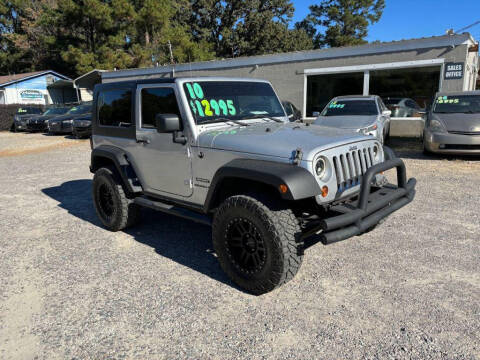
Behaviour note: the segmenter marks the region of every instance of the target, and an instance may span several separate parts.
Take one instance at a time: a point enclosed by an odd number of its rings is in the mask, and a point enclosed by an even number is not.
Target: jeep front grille
[[[333,156],[333,162],[339,191],[342,191],[356,185],[360,184],[362,177],[373,164],[373,147],[366,147],[366,148],[350,151],[347,152],[338,156]]]

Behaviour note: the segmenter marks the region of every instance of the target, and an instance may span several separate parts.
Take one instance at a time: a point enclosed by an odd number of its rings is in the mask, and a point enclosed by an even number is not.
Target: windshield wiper
[[[241,120],[258,119],[263,119],[265,118],[279,123],[283,123],[285,121],[266,115],[259,115],[261,114],[250,117],[250,116]]]
[[[216,123],[220,123],[230,121],[232,120],[225,118],[215,118],[213,119],[209,119],[205,120],[200,123],[197,124],[200,125]]]
[[[248,124],[239,122],[238,120],[229,120],[229,121],[241,126],[249,126]]]
[[[215,119],[211,119],[203,121],[200,123],[198,124],[200,125],[216,123],[225,123],[228,125],[232,125],[227,123],[231,122],[241,126],[249,126],[246,124],[238,122],[238,120],[234,120],[226,118],[213,118]]]

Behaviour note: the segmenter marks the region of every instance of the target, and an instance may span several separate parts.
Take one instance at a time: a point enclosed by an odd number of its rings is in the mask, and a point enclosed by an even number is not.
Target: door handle
[[[137,139],[136,142],[139,143],[146,144],[150,144],[150,140],[148,139]]]

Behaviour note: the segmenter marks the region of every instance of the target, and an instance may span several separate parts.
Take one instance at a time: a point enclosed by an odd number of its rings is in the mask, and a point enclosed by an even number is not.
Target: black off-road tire
[[[126,228],[132,226],[137,223],[140,217],[140,207],[132,202],[134,201],[128,198],[122,185],[115,171],[111,168],[107,167],[103,167],[96,171],[93,179],[92,194],[96,212],[105,227],[112,231],[118,231]]]
[[[303,256],[303,244],[300,240],[301,230],[297,220],[292,211],[267,200],[260,201],[256,195],[236,195],[226,199],[217,210],[214,216],[212,229],[213,245],[222,268],[231,279],[239,286],[248,292],[256,295],[260,295],[271,291],[292,279],[298,271],[301,265]],[[261,239],[263,251],[261,265],[251,271],[247,271],[235,261],[235,254],[229,239],[238,237],[230,236],[229,231],[240,222],[251,226]],[[252,262],[253,255],[249,255]]]

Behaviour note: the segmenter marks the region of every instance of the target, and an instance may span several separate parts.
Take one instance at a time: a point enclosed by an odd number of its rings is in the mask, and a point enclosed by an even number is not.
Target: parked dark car
[[[298,121],[302,120],[302,116],[301,111],[296,108],[290,101],[282,101],[282,104],[288,117],[289,121],[293,122],[294,121]]]
[[[77,138],[86,138],[90,137],[92,132],[91,121],[92,117],[90,112],[90,114],[83,115],[73,120],[73,135]]]
[[[91,113],[91,104],[85,104],[81,105],[78,105],[70,108],[64,115],[56,117],[48,121],[48,129],[49,133],[54,134],[72,134],[73,130],[73,123],[74,119],[85,115]]]
[[[421,116],[425,114],[425,112],[413,99],[409,98],[394,97],[392,98],[384,98],[383,101],[387,108],[392,112],[391,117],[412,117]]]
[[[38,115],[41,115],[43,112],[42,108],[38,107],[30,107],[32,106],[24,107],[23,106],[19,108],[14,116],[14,120],[12,126],[12,131],[14,132],[21,131],[25,131],[27,122],[29,119]]]
[[[471,91],[467,92],[445,93],[437,93],[435,97],[434,102],[427,115],[424,132],[424,146],[425,152],[452,154],[480,154],[480,91]]]
[[[26,127],[27,131],[33,132],[38,131],[47,131],[47,124],[49,120],[53,118],[66,113],[69,108],[65,107],[52,107],[47,110],[39,116],[35,116],[28,119],[26,123]]]

